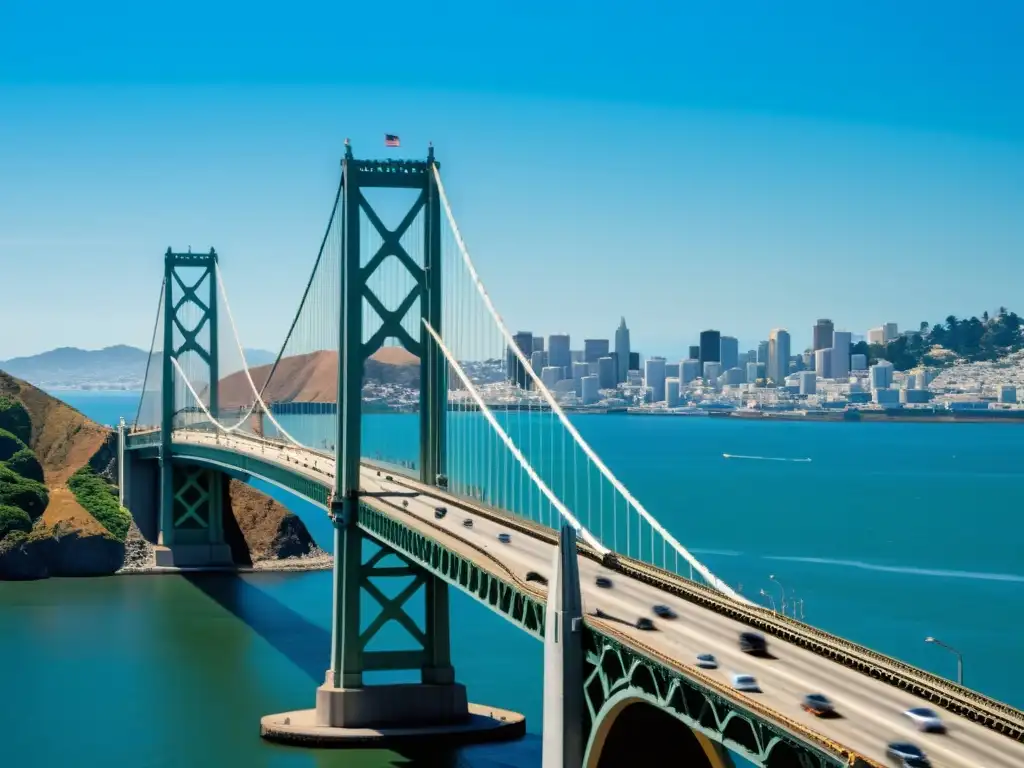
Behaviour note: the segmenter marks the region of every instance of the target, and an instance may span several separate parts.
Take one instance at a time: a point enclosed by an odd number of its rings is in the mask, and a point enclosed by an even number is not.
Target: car
[[[510,543],[511,539],[510,534],[506,533],[500,533],[497,537],[500,542],[506,544]]]
[[[652,611],[659,617],[665,619],[674,619],[678,616],[675,611],[666,605],[654,605]]]
[[[650,631],[655,629],[655,625],[651,619],[645,617],[641,617],[636,620],[635,626],[637,629],[645,631]]]
[[[393,481],[393,477],[390,475],[386,475],[385,478],[386,481]]]
[[[376,472],[376,476],[380,477],[381,475],[381,471],[379,470],[377,471]]]
[[[931,764],[922,750],[914,744],[906,742],[894,742],[887,745],[886,755],[893,761],[902,768],[930,768]]]
[[[760,687],[753,675],[745,674],[734,674],[732,677],[732,687],[739,691],[746,692],[756,693],[761,691]]]
[[[408,500],[403,499],[402,502],[402,506],[404,507],[408,507]]]
[[[537,582],[543,585],[548,585],[548,579],[541,574],[535,571],[529,571],[526,575],[526,581],[530,582],[533,581]]]
[[[764,636],[755,632],[742,632],[739,637],[739,646],[741,651],[753,655],[765,655],[767,652],[767,645]]]
[[[462,523],[463,527],[469,528],[473,527],[473,520],[470,518],[465,518]]]
[[[919,707],[906,710],[903,714],[911,720],[920,731],[933,733],[944,733],[947,729],[936,712],[930,708],[922,707]]]
[[[718,669],[718,663],[716,657],[709,653],[701,653],[696,658],[696,663],[698,667],[706,669]]]
[[[596,585],[601,588],[608,589],[612,588],[613,585],[611,580],[607,577],[603,576],[598,576],[595,581]]]
[[[444,518],[448,511],[446,507],[441,506],[435,508],[434,513],[435,518],[439,520]]]
[[[448,488],[448,479],[446,475],[442,474],[438,474],[436,484],[439,488],[446,489]]]
[[[808,694],[804,698],[801,706],[803,710],[818,717],[828,716],[835,713],[834,706],[830,700],[822,694]]]

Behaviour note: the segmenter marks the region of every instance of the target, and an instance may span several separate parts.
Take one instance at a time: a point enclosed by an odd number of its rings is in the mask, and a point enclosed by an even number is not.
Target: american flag
[[[400,140],[398,136],[390,134],[385,134],[385,147],[400,147]]]

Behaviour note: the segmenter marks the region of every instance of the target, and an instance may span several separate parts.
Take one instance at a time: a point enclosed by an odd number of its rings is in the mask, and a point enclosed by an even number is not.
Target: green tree
[[[26,447],[25,443],[14,434],[4,429],[0,428],[0,462],[5,462]]]
[[[44,482],[44,471],[35,454],[29,448],[24,448],[18,451],[5,462],[7,468],[25,478],[39,482]]]
[[[32,530],[32,520],[25,511],[17,507],[6,505],[0,505],[0,540],[4,539],[8,534],[14,531],[21,531],[26,533]]]
[[[25,407],[19,400],[7,395],[0,395],[0,430],[5,430],[13,434],[27,445],[31,440],[31,421]]]
[[[8,468],[4,465],[0,465],[0,505],[6,505],[18,507],[24,511],[34,520],[41,516],[45,510],[49,500],[47,488],[41,483],[21,476]]]

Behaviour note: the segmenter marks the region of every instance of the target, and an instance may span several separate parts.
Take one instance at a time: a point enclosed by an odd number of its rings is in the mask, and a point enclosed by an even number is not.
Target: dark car
[[[462,523],[463,527],[469,528],[473,527],[473,520],[470,518],[465,518]]]
[[[659,617],[665,619],[675,619],[677,616],[676,612],[668,606],[664,605],[654,605],[652,611]]]
[[[393,477],[390,475],[386,475],[385,478],[385,480],[389,481],[393,481]]]
[[[641,617],[637,619],[635,624],[636,628],[641,630],[648,631],[654,630],[655,628],[653,621],[650,619],[645,617]]]
[[[612,581],[608,578],[604,576],[598,576],[596,579],[596,585],[601,588],[608,589],[612,588]]]
[[[504,544],[509,544],[511,540],[510,534],[506,533],[500,533],[497,537],[499,541]]]
[[[764,636],[755,632],[742,632],[739,638],[739,646],[741,651],[753,655],[765,655],[767,652],[767,645]]]
[[[887,757],[893,762],[901,768],[931,768],[931,764],[921,749],[912,743],[902,742],[896,742],[888,744],[886,752]]]
[[[809,694],[804,697],[801,709],[818,717],[825,717],[833,715],[835,712],[834,706],[828,698],[821,694]]]
[[[440,520],[446,516],[447,512],[447,508],[442,506],[443,507],[436,507],[434,511],[435,518]]]
[[[533,571],[529,571],[526,575],[526,579],[529,583],[530,581],[537,582],[543,585],[548,585],[548,579],[540,573]]]
[[[448,488],[448,479],[446,475],[442,474],[438,474],[436,483],[439,488],[446,489]]]

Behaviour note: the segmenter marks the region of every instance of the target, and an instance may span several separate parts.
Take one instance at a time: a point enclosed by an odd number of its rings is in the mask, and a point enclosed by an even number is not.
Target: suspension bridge
[[[339,186],[308,281],[274,364],[248,366],[217,253],[167,252],[143,395],[134,424],[121,427],[121,497],[157,550],[158,566],[227,566],[233,559],[225,536],[226,478],[259,478],[322,508],[334,525],[333,644],[311,724],[316,729],[470,733],[466,724],[488,719],[486,710],[469,703],[450,659],[449,587],[459,588],[537,639],[546,636],[548,587],[563,525],[572,528],[585,616],[567,629],[581,645],[578,689],[564,693],[580,705],[564,729],[579,742],[577,763],[589,766],[631,765],[647,750],[669,750],[680,765],[732,766],[736,755],[761,767],[882,765],[888,742],[919,742],[935,765],[1000,767],[1024,765],[1024,713],[927,672],[751,603],[711,572],[622,484],[586,442],[518,345],[488,294],[458,228],[432,147],[426,160],[356,160],[347,141]],[[368,402],[381,399],[418,413],[418,445],[404,457],[367,449],[379,437],[367,419]],[[949,728],[945,735],[919,735],[901,712],[917,705],[940,711]],[[801,701],[809,693],[826,693],[841,716],[823,720],[803,711]],[[767,637],[769,654],[760,659],[741,652],[737,638],[749,630]],[[399,625],[409,637],[409,648],[381,649],[377,643],[386,625]],[[418,683],[368,684],[368,672],[414,672]],[[759,694],[734,689],[729,671],[750,672],[761,684]],[[657,618],[653,631],[637,624],[656,605],[667,606],[675,618]],[[702,668],[696,656],[711,653],[719,668]]]

